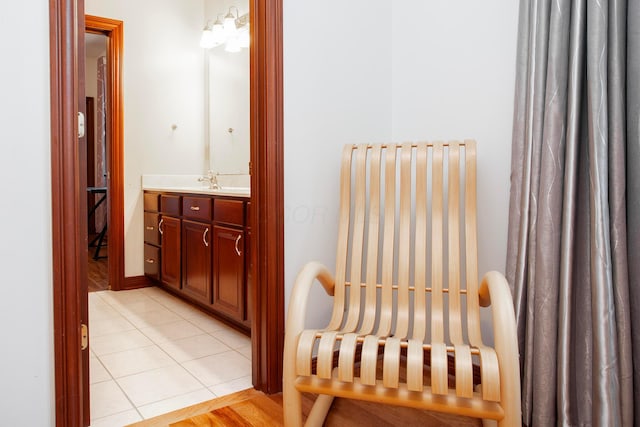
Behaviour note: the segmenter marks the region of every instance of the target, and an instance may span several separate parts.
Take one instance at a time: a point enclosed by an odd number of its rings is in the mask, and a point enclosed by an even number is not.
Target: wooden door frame
[[[125,288],[124,255],[124,116],[122,78],[122,66],[124,29],[122,21],[89,15],[85,15],[85,31],[90,33],[101,34],[108,38],[107,51],[107,69],[108,93],[106,106],[107,124],[107,148],[106,152],[107,176],[107,194],[108,230],[109,242],[107,246],[108,260],[108,282],[111,289],[116,291]]]
[[[77,225],[86,215],[85,190],[78,185],[80,173],[77,134],[79,106],[77,96],[79,76],[77,39],[84,23],[82,0],[50,0],[51,145],[52,213],[52,265],[56,427],[83,426],[82,396],[87,390],[83,390],[80,315],[80,283],[82,279],[82,255],[87,242],[82,237]],[[251,182],[252,198],[252,247],[254,288],[252,332],[254,366],[253,381],[255,387],[268,393],[281,391],[284,326],[284,246],[283,140],[282,31],[282,0],[250,0],[252,42],[251,57],[251,148],[252,170]],[[112,187],[112,202],[118,203],[117,191]],[[118,233],[113,222],[109,226],[112,233]],[[116,171],[112,171],[111,187]]]

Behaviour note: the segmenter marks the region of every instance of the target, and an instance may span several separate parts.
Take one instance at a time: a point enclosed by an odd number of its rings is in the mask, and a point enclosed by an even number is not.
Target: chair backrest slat
[[[448,153],[448,210],[447,214],[448,222],[448,286],[449,330],[450,342],[455,345],[463,343],[462,318],[462,312],[460,290],[461,290],[460,235],[460,148],[458,143],[453,142],[449,144]]]
[[[338,235],[338,241],[336,253],[336,275],[335,280],[333,313],[328,328],[331,329],[338,329],[342,323],[346,301],[345,286],[347,267],[347,258],[349,242],[350,217],[351,205],[351,168],[353,147],[345,146],[342,154],[340,180],[340,207]]]
[[[417,149],[416,158],[416,185],[415,246],[415,271],[414,280],[415,284],[414,303],[414,316],[413,339],[424,341],[426,337],[427,325],[427,314],[426,295],[425,290],[427,286],[427,231],[429,214],[427,209],[428,205],[427,194],[428,189],[427,184],[427,168],[428,154],[426,145],[419,145]]]
[[[412,175],[411,171],[412,159],[412,148],[411,144],[403,144],[401,149],[400,172],[400,187],[398,253],[397,259],[398,267],[397,281],[398,285],[397,298],[397,315],[395,333],[396,338],[405,338],[408,336],[410,321],[410,297],[409,293],[411,256],[411,220],[412,210],[411,206],[412,188]],[[385,260],[385,262],[390,262],[390,260]]]
[[[431,341],[434,343],[440,343],[444,342],[444,323],[443,282],[443,187],[443,147],[441,143],[436,143],[433,148],[432,165],[432,242],[431,265],[432,270],[431,279],[431,284],[432,292],[431,299],[432,303],[431,308]]]
[[[380,226],[382,217],[381,213],[380,196],[381,163],[382,147],[378,145],[371,149],[370,159],[369,204],[367,246],[365,311],[360,333],[364,335],[372,333],[375,323],[378,306],[377,297],[378,269],[379,243]]]
[[[367,158],[367,145],[360,145],[356,153],[355,180],[355,188],[360,189],[354,194],[353,215],[353,223],[351,229],[351,248],[350,277],[351,286],[350,291],[348,316],[343,329],[351,333],[357,329],[360,318],[360,301],[362,277],[362,268],[364,245],[365,219],[367,194],[366,192],[367,184],[366,180]]]
[[[465,212],[466,266],[467,308],[469,343],[475,346],[483,346],[479,320],[480,312],[478,292],[477,238],[476,227],[476,154],[475,143],[472,141],[465,141]]]
[[[393,317],[393,295],[394,263],[395,245],[388,242],[394,242],[395,237],[396,185],[396,149],[386,149],[384,166],[385,170],[384,178],[385,182],[383,193],[384,201],[384,227],[382,245],[382,260],[391,260],[391,262],[382,262],[381,269],[382,274],[381,307],[377,334],[382,335],[387,335],[391,332]]]

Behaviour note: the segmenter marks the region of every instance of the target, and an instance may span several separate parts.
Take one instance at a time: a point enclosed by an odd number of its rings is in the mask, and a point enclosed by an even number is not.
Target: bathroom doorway
[[[107,247],[109,242],[108,221],[109,192],[107,190],[107,177],[108,167],[107,158],[109,135],[108,119],[107,115],[108,71],[107,57],[108,37],[103,33],[85,32],[85,123],[86,157],[87,205],[88,218],[87,225],[88,246],[87,268],[88,291],[93,292],[109,289],[108,265],[109,261]]]
[[[77,163],[77,146],[79,77],[78,40],[83,34],[84,1],[51,0],[50,5],[52,172],[52,188],[57,197],[52,198],[53,284],[53,305],[55,354],[56,420],[58,426],[82,426],[83,408],[78,400],[85,393],[80,346],[83,332],[81,312],[84,305],[79,297],[83,269],[77,248],[85,248],[86,242],[77,231],[77,224],[86,220],[85,197],[85,186],[77,186],[80,179]],[[253,337],[254,385],[269,394],[281,390],[284,311],[283,237],[284,233],[283,155],[282,14],[282,0],[250,1],[250,9],[257,25],[251,27],[252,45],[251,54],[251,156],[253,163],[251,180],[252,204],[254,279],[259,285],[255,292],[253,328],[257,332]],[[124,235],[123,218],[113,220],[114,212],[122,212],[123,194],[122,170],[117,170],[112,163],[108,184],[111,193],[109,227],[111,237],[108,252],[115,248],[114,239]],[[109,275],[119,279],[124,277],[124,260],[109,253]],[[109,48],[122,45],[122,29],[108,22],[104,24],[111,33]],[[121,149],[122,134],[112,134],[110,152]],[[114,110],[121,106],[121,90],[112,86]],[[113,122],[120,119],[115,113],[111,126],[120,130]],[[119,67],[120,61],[113,61],[111,67]]]

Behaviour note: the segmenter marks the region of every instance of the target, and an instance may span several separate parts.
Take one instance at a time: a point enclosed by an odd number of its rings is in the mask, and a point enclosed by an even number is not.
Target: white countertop
[[[169,186],[143,186],[143,190],[165,192],[189,193],[194,194],[201,194],[223,196],[230,196],[248,198],[250,197],[250,189],[243,187],[224,187],[221,189],[211,189],[207,187],[170,186]]]
[[[142,175],[142,189],[152,191],[200,194],[249,198],[250,196],[250,187],[249,189],[250,177],[247,175],[217,175],[218,183],[222,187],[219,189],[210,189],[208,183],[199,182],[200,175]]]

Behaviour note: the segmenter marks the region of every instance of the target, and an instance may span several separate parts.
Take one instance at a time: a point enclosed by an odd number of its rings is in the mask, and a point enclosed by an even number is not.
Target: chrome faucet
[[[205,176],[198,178],[199,183],[200,182],[209,182],[209,188],[214,190],[221,189],[220,185],[218,184],[217,177],[217,173],[214,174],[213,171],[209,170],[206,176]]]

